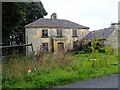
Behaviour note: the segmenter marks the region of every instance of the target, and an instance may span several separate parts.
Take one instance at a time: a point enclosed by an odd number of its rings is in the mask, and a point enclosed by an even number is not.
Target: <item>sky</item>
[[[119,0],[41,0],[41,2],[42,2],[45,9],[48,13],[48,15],[43,18],[50,18],[51,14],[53,13],[57,13],[57,18],[60,19],[64,19],[69,20],[73,22],[77,23],[84,26],[90,27],[90,31],[95,30],[97,30],[109,27],[112,24],[110,23],[114,23],[118,22],[118,4]]]

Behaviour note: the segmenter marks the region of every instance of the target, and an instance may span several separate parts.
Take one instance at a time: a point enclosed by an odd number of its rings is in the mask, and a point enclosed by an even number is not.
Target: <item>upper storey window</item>
[[[57,36],[62,36],[62,29],[57,29]]]
[[[42,30],[42,37],[48,37],[48,31],[49,30],[46,29]]]
[[[73,36],[77,36],[77,30],[73,30]]]

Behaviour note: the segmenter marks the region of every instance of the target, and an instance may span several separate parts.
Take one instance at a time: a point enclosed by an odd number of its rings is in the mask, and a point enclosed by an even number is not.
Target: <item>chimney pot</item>
[[[58,14],[54,13],[51,15],[51,19],[57,19],[57,15]]]

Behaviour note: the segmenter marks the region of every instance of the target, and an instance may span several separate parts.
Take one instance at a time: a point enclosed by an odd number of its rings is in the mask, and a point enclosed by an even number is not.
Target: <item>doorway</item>
[[[64,49],[64,43],[58,43],[58,51],[60,51]]]

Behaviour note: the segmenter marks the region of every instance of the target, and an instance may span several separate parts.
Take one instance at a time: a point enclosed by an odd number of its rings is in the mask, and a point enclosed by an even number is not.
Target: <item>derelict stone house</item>
[[[118,27],[119,23],[112,23],[110,27],[102,29],[89,32],[88,35],[86,35],[83,39],[83,41],[87,43],[93,41],[94,40],[98,40],[100,44],[107,45],[109,45],[110,44],[112,48],[117,49],[118,49]]]
[[[58,51],[66,49],[73,49],[74,47],[74,41],[79,41],[86,36],[89,32],[89,27],[83,26],[76,23],[72,22],[68,20],[61,19],[57,19],[57,17],[56,13],[54,13],[52,14],[50,19],[42,18],[39,19],[27,25],[25,25],[25,34],[26,44],[31,43],[33,44],[33,47],[34,51],[38,51],[36,50],[42,46],[43,48],[43,50],[51,52],[51,51],[53,52],[54,51]],[[27,51],[31,51],[32,50],[28,47],[27,46]]]

